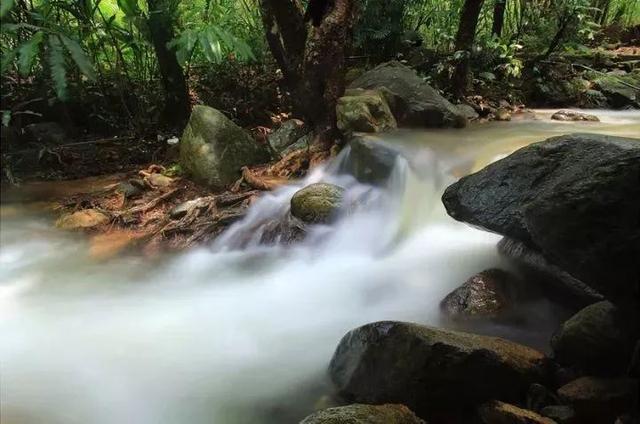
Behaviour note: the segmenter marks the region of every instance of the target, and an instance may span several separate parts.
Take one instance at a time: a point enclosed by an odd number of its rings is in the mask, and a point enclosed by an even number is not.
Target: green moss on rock
[[[269,160],[269,152],[265,145],[260,145],[246,132],[235,124],[219,111],[213,108],[199,105],[195,106],[180,142],[180,165],[193,179],[210,187],[220,189],[236,181],[240,176],[240,169],[244,166],[263,163]]]

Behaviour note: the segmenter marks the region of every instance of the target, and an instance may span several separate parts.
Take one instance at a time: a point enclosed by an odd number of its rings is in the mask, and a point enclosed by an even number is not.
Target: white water
[[[86,241],[53,231],[49,222],[39,217],[1,220],[0,281],[0,421],[4,424],[40,423],[55,424],[169,424],[295,422],[312,408],[314,399],[330,390],[323,384],[324,370],[338,341],[347,330],[374,320],[391,319],[440,324],[437,306],[442,297],[473,274],[490,267],[503,265],[494,250],[498,237],[448,219],[438,198],[443,189],[457,177],[525,144],[553,135],[580,130],[638,137],[640,113],[600,113],[603,124],[569,124],[544,121],[488,125],[476,129],[409,134],[403,138],[412,159],[411,169],[402,162],[387,187],[370,192],[371,202],[340,219],[334,230],[319,228],[305,242],[290,249],[252,245],[241,250],[233,249],[248,234],[255,234],[258,223],[284,213],[290,197],[303,183],[269,194],[255,204],[245,220],[235,225],[212,246],[151,262],[133,256],[98,264],[88,258]],[[348,188],[348,195],[357,197],[369,189],[329,170],[317,170],[304,184],[319,180],[334,182]],[[536,344],[548,335],[549,327],[540,324],[538,328],[500,328],[491,330]],[[535,303],[529,309],[533,321],[546,323],[553,318],[547,303]]]

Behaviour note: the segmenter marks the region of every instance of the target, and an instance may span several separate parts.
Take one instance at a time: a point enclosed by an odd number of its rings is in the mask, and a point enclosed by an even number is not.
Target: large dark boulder
[[[330,363],[330,375],[340,394],[347,400],[365,403],[403,403],[423,418],[444,412],[463,411],[493,398],[516,400],[523,398],[529,385],[534,382],[547,380],[547,361],[544,355],[530,348],[498,338],[445,330],[409,323],[387,321],[368,324],[353,330],[343,337]]]
[[[358,181],[369,184],[380,185],[386,183],[401,155],[399,151],[377,137],[369,135],[357,135],[352,137],[349,142],[350,151],[348,156],[345,161],[341,164],[340,172],[346,173],[354,176]]]
[[[448,187],[443,196],[443,201],[448,213],[454,218],[514,238],[543,253],[548,260],[603,294],[624,300],[637,293],[640,280],[640,171],[640,140],[592,134],[573,134],[552,138],[527,146]]]
[[[362,75],[352,82],[349,88],[377,89],[386,88],[394,95],[386,98],[399,125],[407,127],[464,127],[467,121],[464,114],[429,85],[412,69],[396,61],[391,61],[380,65]]]
[[[638,401],[638,380],[626,378],[605,379],[586,376],[573,381],[563,386],[558,390],[558,394],[563,402],[572,406],[576,412],[579,423],[592,424],[613,423],[617,416],[627,413],[637,411]]]
[[[624,373],[631,357],[633,346],[633,341],[629,335],[631,333],[629,324],[615,305],[607,301],[602,301],[588,306],[581,310],[561,325],[552,337],[551,342],[555,360],[562,365],[574,366],[584,372],[599,375],[614,375]]]

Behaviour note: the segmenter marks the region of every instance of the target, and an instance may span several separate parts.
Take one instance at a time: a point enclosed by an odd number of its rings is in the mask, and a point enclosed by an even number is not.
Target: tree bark
[[[311,0],[309,5],[314,11],[313,16],[305,16],[302,8],[297,0],[261,0],[263,22],[271,51],[282,71],[293,100],[295,112],[310,124],[321,141],[328,141],[336,135],[336,114],[335,110],[337,99],[344,93],[344,68],[346,53],[350,46],[352,29],[355,12],[354,0]]]
[[[458,63],[452,77],[453,87],[456,93],[461,96],[465,94],[467,90],[469,69],[470,60],[470,56],[475,37],[476,30],[479,17],[484,0],[465,0],[462,11],[456,38],[455,48],[457,52],[464,52]]]
[[[505,12],[506,8],[507,0],[495,0],[494,7],[493,16],[492,31],[492,35],[499,37],[501,36],[504,24]]]
[[[182,126],[187,120],[191,111],[185,75],[183,70],[177,59],[175,52],[170,50],[167,45],[174,37],[173,29],[174,25],[174,18],[169,6],[169,2],[165,0],[147,0],[149,13],[148,22],[151,38],[157,60],[165,95],[165,103],[161,118],[165,124]]]

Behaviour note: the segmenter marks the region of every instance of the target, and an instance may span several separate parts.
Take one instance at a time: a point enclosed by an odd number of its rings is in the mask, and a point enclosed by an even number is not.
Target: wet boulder
[[[280,127],[273,132],[268,137],[268,142],[273,150],[278,153],[282,153],[289,147],[294,144],[308,133],[309,133],[309,128],[305,125],[303,121],[296,119],[291,119],[282,123]]]
[[[74,230],[94,228],[109,222],[108,216],[101,212],[95,209],[85,209],[64,215],[57,220],[56,225],[58,228],[66,230]]]
[[[562,365],[575,367],[587,373],[610,375],[624,372],[631,357],[633,347],[631,337],[627,334],[630,330],[628,326],[617,307],[607,301],[602,301],[585,307],[561,325],[550,340],[555,360]]]
[[[574,409],[570,406],[566,405],[550,405],[545,407],[541,410],[540,414],[553,420],[559,424],[580,424],[577,420],[576,414]]]
[[[446,189],[442,199],[449,215],[456,219],[508,236],[542,253],[549,261],[604,295],[627,299],[637,293],[640,277],[640,227],[638,220],[640,208],[640,140],[592,134],[573,134],[552,138],[527,146],[471,175],[464,177]]]
[[[291,200],[291,215],[308,224],[329,223],[337,214],[342,204],[343,199],[344,189],[336,185],[325,183],[315,183],[305,187],[294,194]]]
[[[352,82],[349,88],[375,89],[386,88],[401,100],[395,104],[390,104],[391,109],[400,127],[464,127],[467,121],[464,115],[453,105],[428,84],[412,69],[396,61],[391,61],[380,65],[362,75]]]
[[[460,104],[456,105],[456,107],[461,114],[469,121],[475,120],[479,118],[479,114],[478,113],[473,106],[472,106],[468,104]]]
[[[619,416],[629,412],[637,412],[638,380],[626,378],[605,379],[586,376],[573,381],[561,387],[557,392],[563,402],[574,407],[579,423],[590,424],[612,423]]]
[[[630,106],[636,106],[640,105],[640,82],[640,78],[634,74],[626,75],[607,74],[599,76],[593,80],[595,87],[606,96],[610,105],[615,108],[622,108]]]
[[[339,98],[336,106],[337,118],[337,125],[340,130],[346,133],[357,132],[368,132],[372,133],[381,132],[397,128],[397,123],[384,96],[380,91],[374,90],[351,89],[347,91],[343,97]]]
[[[343,162],[340,171],[352,175],[360,182],[370,184],[384,184],[390,176],[400,155],[399,151],[375,136],[365,135],[356,135],[349,140],[350,153],[345,162]]]
[[[563,121],[578,121],[599,122],[599,118],[594,115],[582,112],[570,110],[561,110],[554,113],[551,117],[552,120]]]
[[[580,308],[605,299],[602,295],[584,283],[549,261],[541,252],[520,241],[506,237],[501,239],[497,246],[499,253],[515,264],[525,275],[527,280],[536,282],[545,289],[545,294],[557,302],[575,308]]]
[[[194,107],[189,121],[185,129],[180,142],[180,164],[183,170],[195,180],[212,188],[220,189],[236,181],[241,175],[240,169],[245,166],[267,162],[270,156],[267,147],[255,141],[253,137],[226,117],[222,112],[210,107],[199,105]]]
[[[330,408],[316,412],[305,418],[300,424],[426,424],[423,420],[419,418],[406,406],[394,404],[375,405],[355,404],[345,406]]]
[[[498,269],[489,269],[471,277],[462,285],[447,295],[440,303],[441,311],[447,316],[454,319],[485,318],[495,318],[510,307],[511,299],[510,292],[513,288],[514,279],[508,272]]]
[[[403,403],[422,417],[444,412],[459,411],[494,398],[513,400],[523,398],[528,386],[533,382],[547,380],[547,360],[543,354],[530,348],[498,338],[445,330],[409,323],[387,321],[368,324],[350,331],[341,340],[330,363],[330,375],[341,396],[352,401],[367,403]]]
[[[494,400],[481,405],[478,409],[478,413],[483,423],[488,424],[556,424],[554,420],[538,414],[532,411],[520,408],[514,405],[499,401]]]

